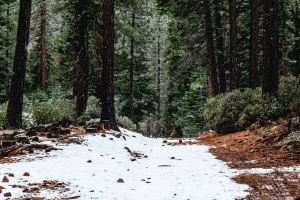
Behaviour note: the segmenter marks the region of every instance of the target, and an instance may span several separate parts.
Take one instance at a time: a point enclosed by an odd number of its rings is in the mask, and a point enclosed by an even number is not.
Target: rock
[[[120,178],[116,181],[119,183],[124,183],[124,180],[121,178]]]
[[[93,161],[91,160],[86,161],[89,163],[90,163]]]
[[[11,197],[11,193],[9,192],[3,194],[5,195],[3,196],[7,197]]]
[[[2,182],[9,182],[9,180],[5,175],[2,180]]]
[[[102,137],[106,137],[105,133],[102,133],[101,135]]]
[[[175,157],[171,157],[171,159],[175,159]]]
[[[52,149],[52,147],[49,147],[45,149],[45,152],[50,152]]]
[[[163,140],[163,143],[167,143],[167,140]]]
[[[108,138],[111,140],[113,140],[113,138]]]
[[[25,176],[30,176],[29,172],[26,172],[22,175]]]
[[[14,174],[13,173],[9,173],[9,175],[7,176],[14,177]]]
[[[180,138],[179,141],[179,143],[182,143],[182,138]]]

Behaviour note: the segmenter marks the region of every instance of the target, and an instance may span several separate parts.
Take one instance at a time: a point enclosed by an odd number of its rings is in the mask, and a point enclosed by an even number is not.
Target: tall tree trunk
[[[230,18],[230,89],[231,91],[237,89],[238,85],[238,78],[239,74],[238,70],[237,51],[237,22],[236,20],[237,16],[236,9],[236,0],[230,0],[229,10]]]
[[[263,80],[262,93],[264,97],[266,94],[270,94],[277,95],[279,73],[278,66],[279,65],[278,58],[279,45],[278,26],[278,4],[277,0],[269,0],[264,2],[264,26],[263,37],[264,41],[263,46],[264,44],[263,51],[263,70],[264,68]]]
[[[215,12],[215,29],[216,39],[217,57],[219,81],[219,85],[220,93],[225,93],[226,91],[226,83],[225,72],[226,70],[224,64],[224,54],[223,56],[224,50],[224,39],[222,33],[222,23],[220,9],[220,3],[223,1],[219,0],[214,0]]]
[[[294,19],[295,31],[295,35],[294,37],[296,38],[295,45],[294,56],[296,61],[295,66],[295,73],[294,71],[295,76],[296,76],[300,75],[300,38],[299,40],[300,36],[299,31],[300,27],[300,23],[299,8],[299,4],[298,0],[296,0],[295,3],[295,10]]]
[[[77,9],[79,13],[80,18],[77,26],[78,32],[79,42],[78,40],[79,45],[77,50],[78,60],[77,83],[79,87],[77,89],[77,97],[76,106],[77,116],[79,116],[83,114],[83,113],[86,109],[88,97],[88,88],[89,84],[88,80],[89,76],[89,65],[88,44],[88,22],[87,9],[87,5],[85,0],[79,0]]]
[[[250,57],[249,76],[249,87],[253,89],[254,89],[259,86],[258,85],[258,51],[259,31],[259,0],[252,0],[250,1],[251,5],[251,16],[250,35]]]
[[[129,111],[128,115],[129,119],[133,120],[133,104],[134,82],[133,77],[134,79],[133,73],[134,75],[134,42],[134,38],[133,35],[131,39],[130,50],[130,67],[129,74],[130,72],[129,83],[130,86],[129,91]],[[135,29],[135,14],[133,10],[132,19],[132,28]]]
[[[7,46],[6,53],[6,69],[9,69],[10,65],[9,67],[9,62],[11,59],[11,52],[9,48]],[[5,88],[6,92],[6,99],[9,100],[9,77],[8,77],[5,84],[6,84]],[[10,4],[11,3],[7,2],[7,8],[6,12],[7,18],[10,18]],[[6,38],[9,38],[10,31],[7,27]]]
[[[206,0],[204,1],[205,13],[205,22],[206,28],[205,32],[206,42],[206,60],[207,80],[207,98],[210,99],[217,95],[219,93],[218,86],[217,73],[215,61],[214,43],[213,38],[213,30],[212,26],[211,15],[210,0]]]
[[[45,91],[46,89],[46,4],[45,0],[42,2],[41,9],[41,51],[40,49],[41,53],[40,70],[40,87],[41,91]]]
[[[288,57],[287,50],[287,42],[286,33],[287,35],[286,27],[287,29],[286,22],[286,17],[285,5],[284,0],[281,0],[281,23],[282,35],[281,42],[282,60],[283,72],[283,76],[287,77],[289,73]]]
[[[31,8],[31,0],[20,0],[20,4],[18,24],[17,37],[17,41],[15,50],[15,54],[13,68],[13,72],[10,89],[8,106],[7,111],[7,115],[5,127],[8,128],[22,128],[22,108],[23,102],[24,84],[25,74],[27,55],[27,49],[29,33],[30,24]]]
[[[101,89],[102,81],[102,77],[103,59],[102,42],[103,42],[101,37],[97,33],[96,38],[96,51],[97,67],[95,71],[96,71],[96,88],[95,86],[96,94],[96,99],[97,97],[100,101],[101,100],[102,94]]]
[[[104,122],[108,120],[110,123],[110,128],[119,131],[116,121],[114,102],[114,0],[104,0],[103,5],[103,65],[102,86],[103,90],[102,97],[102,101],[101,122]]]

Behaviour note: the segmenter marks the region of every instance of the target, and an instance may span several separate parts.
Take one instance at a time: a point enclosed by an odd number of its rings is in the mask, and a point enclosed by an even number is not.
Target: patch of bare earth
[[[288,134],[288,129],[287,125],[269,121],[263,126],[258,124],[254,124],[244,131],[223,135],[219,135],[215,133],[208,132],[201,135],[198,139],[199,143],[211,146],[210,151],[211,153],[221,160],[227,162],[228,166],[235,169],[268,168],[292,167],[300,165],[300,142],[296,141],[287,143],[280,143]],[[294,171],[290,172],[276,170],[270,173],[262,174],[243,173],[233,178],[238,183],[250,185],[249,194],[245,199],[300,199],[300,175],[299,171]]]

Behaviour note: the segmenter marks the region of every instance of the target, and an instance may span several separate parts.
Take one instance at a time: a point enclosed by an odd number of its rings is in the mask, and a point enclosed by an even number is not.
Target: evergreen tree
[[[236,17],[237,19],[236,6],[236,0],[230,0],[229,2],[230,6],[229,4],[230,24],[229,22],[230,26],[230,90],[234,90],[237,89],[238,85],[238,75],[239,77],[237,54],[237,24]]]
[[[249,87],[253,89],[255,89],[258,85],[258,52],[259,32],[259,0],[252,0],[250,1],[251,11],[251,16],[250,35],[250,56],[249,75]]]
[[[116,121],[114,102],[114,11],[115,13],[114,6],[114,0],[104,0],[103,5],[103,63],[102,86],[102,99],[101,122],[109,121],[110,125],[110,128],[119,131]]]
[[[15,52],[13,70],[14,74],[12,76],[7,113],[7,117],[5,127],[8,128],[22,128],[22,108],[23,102],[24,82],[26,65],[28,45],[29,30],[30,26],[31,4],[31,0],[20,0],[19,18],[18,25],[17,40]]]
[[[262,90],[263,96],[270,94],[276,95],[278,87],[279,79],[279,72],[278,68],[279,62],[278,56],[279,51],[278,24],[278,0],[270,0],[268,1],[264,1],[264,26],[263,37],[264,41],[263,62],[263,67],[264,71],[263,80]]]

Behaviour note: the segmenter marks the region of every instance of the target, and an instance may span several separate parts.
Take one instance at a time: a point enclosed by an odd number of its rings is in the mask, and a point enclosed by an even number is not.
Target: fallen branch
[[[10,156],[18,154],[19,152],[27,149],[30,148],[46,149],[51,150],[64,150],[59,148],[58,148],[51,146],[53,145],[39,144],[17,144],[0,150],[0,156]]]

